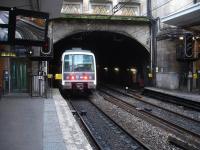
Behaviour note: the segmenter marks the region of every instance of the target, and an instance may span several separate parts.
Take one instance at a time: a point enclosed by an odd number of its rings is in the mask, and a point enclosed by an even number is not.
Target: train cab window
[[[87,55],[75,54],[71,55],[73,54],[70,55],[66,55],[64,58],[64,72],[94,72],[94,60],[92,55]]]
[[[73,63],[74,67],[74,72],[93,72],[94,70],[94,64],[93,57],[90,55],[74,55],[74,62],[73,60],[74,64]]]

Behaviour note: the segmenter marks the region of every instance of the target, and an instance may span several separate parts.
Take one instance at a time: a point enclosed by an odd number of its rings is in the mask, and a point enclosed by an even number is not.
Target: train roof
[[[66,51],[62,54],[73,53],[87,53],[94,54],[89,50],[84,50],[80,48],[71,48],[73,49],[64,50]]]
[[[71,49],[65,50],[65,52],[92,52],[89,50],[85,50],[81,48],[73,48]]]
[[[94,53],[89,50],[84,50],[80,48],[71,48],[73,49],[66,50],[62,55],[62,60],[64,56],[64,55],[69,54],[84,54],[93,55],[94,57]]]

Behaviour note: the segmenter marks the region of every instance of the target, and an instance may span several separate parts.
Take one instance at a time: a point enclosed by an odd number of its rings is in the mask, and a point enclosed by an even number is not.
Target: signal
[[[51,44],[52,44],[50,39],[48,37],[41,49],[41,56],[44,58],[50,59],[53,58],[53,50]]]
[[[49,42],[48,39],[42,47],[42,53],[47,54],[45,53],[49,53]]]
[[[191,58],[193,55],[193,46],[194,44],[193,35],[188,33],[186,35],[185,33],[184,44],[185,55],[187,58]]]

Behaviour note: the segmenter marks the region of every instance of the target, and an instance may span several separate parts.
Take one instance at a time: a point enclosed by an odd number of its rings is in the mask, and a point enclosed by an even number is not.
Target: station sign
[[[16,57],[16,53],[12,52],[0,52],[0,56],[3,57]]]

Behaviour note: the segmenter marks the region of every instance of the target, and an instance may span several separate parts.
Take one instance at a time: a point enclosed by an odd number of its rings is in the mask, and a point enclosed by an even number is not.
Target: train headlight
[[[137,70],[134,68],[132,68],[130,69],[133,74],[136,74]]]

